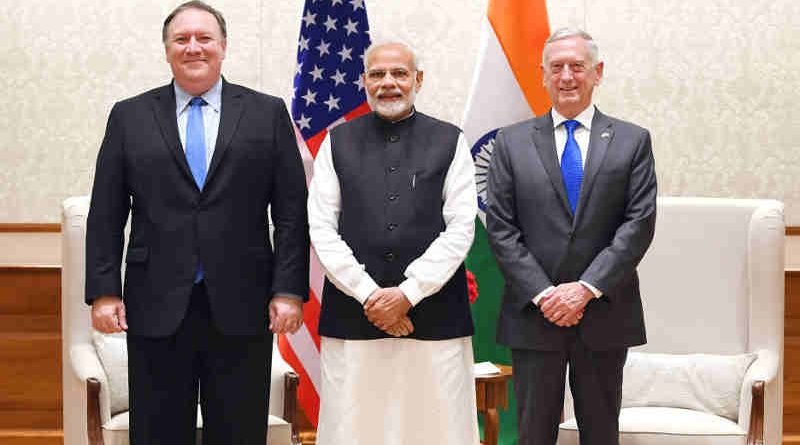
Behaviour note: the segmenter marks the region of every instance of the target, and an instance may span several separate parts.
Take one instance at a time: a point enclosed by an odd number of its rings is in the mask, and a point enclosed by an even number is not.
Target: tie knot
[[[574,130],[580,126],[580,122],[576,120],[568,120],[563,123],[569,134],[573,134]]]
[[[190,106],[194,107],[199,106],[203,106],[207,104],[207,102],[201,97],[194,97],[189,101]]]

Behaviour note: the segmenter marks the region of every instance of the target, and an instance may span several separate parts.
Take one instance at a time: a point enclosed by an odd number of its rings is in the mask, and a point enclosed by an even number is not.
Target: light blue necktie
[[[205,182],[207,172],[206,161],[206,150],[204,124],[202,107],[208,103],[202,97],[195,97],[191,99],[187,125],[185,143],[186,141],[186,158],[194,179],[199,189],[202,190]],[[203,266],[198,262],[194,282],[199,283],[203,278]]]
[[[567,131],[567,139],[561,161],[561,168],[562,176],[570,206],[574,215],[577,206],[583,175],[582,157],[579,145],[575,139],[574,134],[575,129],[581,124],[575,120],[567,120],[563,124]]]
[[[206,164],[206,153],[205,134],[202,107],[208,103],[201,97],[195,97],[191,99],[186,132],[186,158],[198,188],[202,190],[205,180],[207,171]]]

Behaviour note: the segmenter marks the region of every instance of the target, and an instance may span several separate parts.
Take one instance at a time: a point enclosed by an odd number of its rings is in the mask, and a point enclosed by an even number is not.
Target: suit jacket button
[[[397,228],[397,224],[393,223],[389,223],[391,224],[388,224],[387,229],[390,231],[392,231]]]
[[[394,201],[398,199],[398,195],[394,194],[390,194],[387,199],[390,201]]]
[[[388,252],[384,254],[384,260],[387,262],[391,262],[395,259],[395,255],[391,252]]]
[[[388,139],[389,142],[394,143],[400,140],[398,135],[390,135]]]

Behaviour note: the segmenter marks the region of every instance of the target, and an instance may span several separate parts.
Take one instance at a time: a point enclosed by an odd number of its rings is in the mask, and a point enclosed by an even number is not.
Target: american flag
[[[368,22],[364,0],[306,0],[301,21],[291,110],[300,150],[304,158],[315,157],[329,128],[369,112],[361,75],[364,70],[364,53],[370,42]],[[297,333],[279,337],[279,349],[283,357],[301,376],[298,391],[299,405],[316,428],[319,411],[319,391],[321,387],[318,323],[321,304],[324,273],[312,249],[310,273],[311,296],[304,306],[304,325]]]

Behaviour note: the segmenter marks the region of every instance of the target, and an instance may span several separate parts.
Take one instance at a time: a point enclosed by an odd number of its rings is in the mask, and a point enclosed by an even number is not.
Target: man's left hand
[[[364,311],[369,321],[381,330],[385,331],[394,325],[404,317],[412,305],[400,288],[396,287],[390,288],[382,288],[374,291],[367,301],[364,306]]]
[[[274,296],[269,303],[269,314],[270,322],[269,329],[276,334],[281,334],[294,333],[299,329],[303,322],[303,317],[302,300],[296,298],[284,296]]]
[[[545,317],[551,322],[561,327],[566,327],[575,325],[580,322],[585,307],[595,295],[585,286],[578,282],[561,283],[539,303],[539,307]]]

